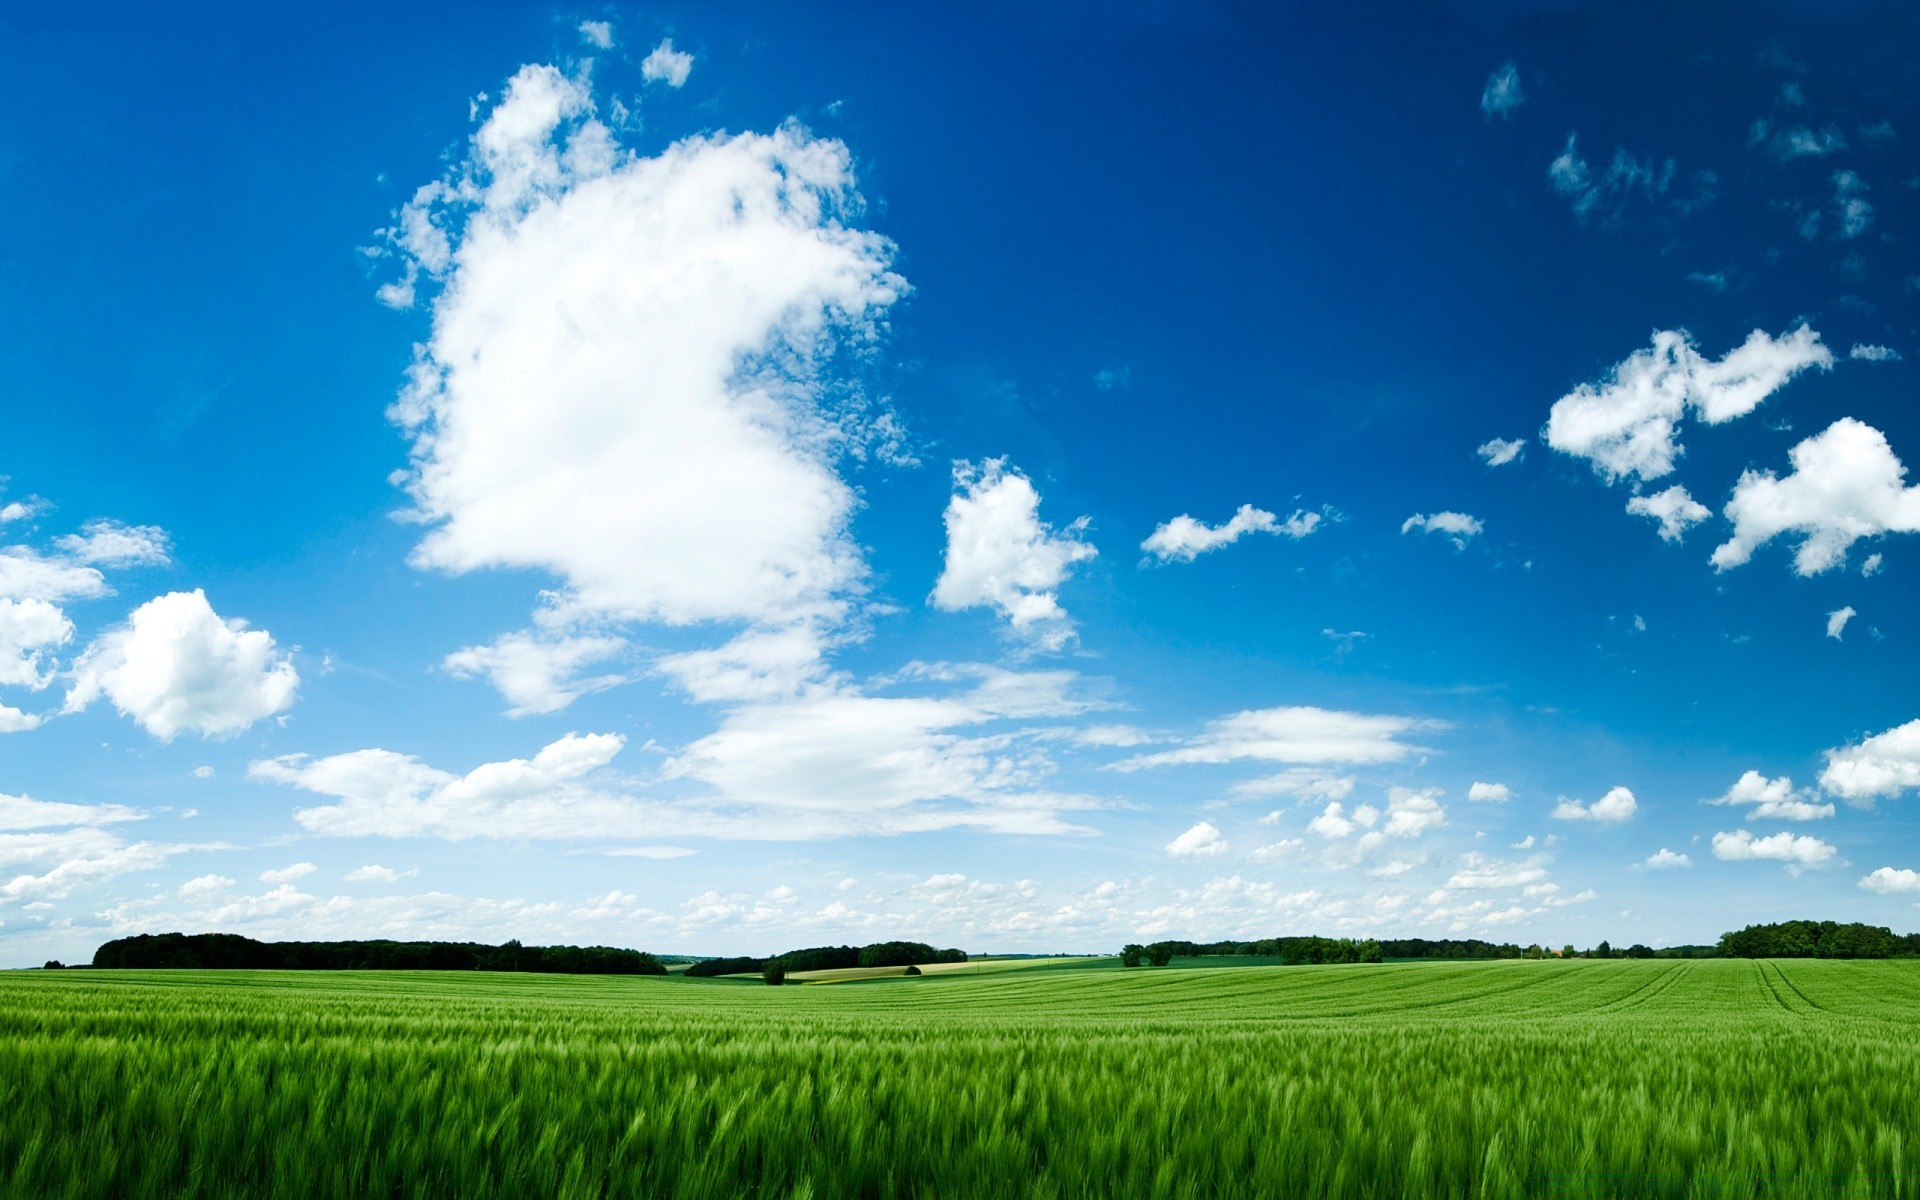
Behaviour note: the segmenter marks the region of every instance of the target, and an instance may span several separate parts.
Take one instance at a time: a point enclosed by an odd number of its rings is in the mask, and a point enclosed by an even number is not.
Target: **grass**
[[[1920,1192],[1920,965],[1910,962],[1553,961],[1203,970],[1042,969],[892,980],[884,986],[767,988],[694,980],[431,974],[47,972],[0,975],[0,1194],[15,1196],[1357,1196],[1913,1196]]]

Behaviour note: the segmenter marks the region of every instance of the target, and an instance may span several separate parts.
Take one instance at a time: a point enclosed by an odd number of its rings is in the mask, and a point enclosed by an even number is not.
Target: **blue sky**
[[[713,954],[908,935],[979,950],[1099,950],[1137,939],[1303,933],[1490,937],[1550,943],[1705,941],[1749,921],[1815,915],[1913,928],[1920,891],[1920,698],[1915,697],[1913,298],[1920,285],[1911,16],[1885,7],[1472,5],[1343,16],[1142,4],[972,10],[964,23],[874,6],[673,6],[169,15],[128,8],[0,17],[10,123],[0,133],[0,358],[6,413],[0,529],[0,947],[19,966],[141,931],[584,941]]]

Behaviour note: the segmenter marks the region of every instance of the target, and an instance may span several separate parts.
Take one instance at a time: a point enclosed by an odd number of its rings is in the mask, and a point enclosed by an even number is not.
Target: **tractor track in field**
[[[1641,1007],[1669,989],[1683,977],[1691,966],[1690,962],[1680,962],[1661,972],[1631,993],[1593,1011],[1597,1013],[1613,1014]]]

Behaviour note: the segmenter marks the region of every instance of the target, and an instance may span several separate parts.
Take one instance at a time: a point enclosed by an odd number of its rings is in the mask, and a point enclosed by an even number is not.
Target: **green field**
[[[0,976],[0,1187],[7,1196],[1383,1196],[1914,1196],[1920,1184],[1920,963],[1713,960],[1520,962],[1188,970],[1044,969],[788,988],[658,978],[429,974],[27,972]]]

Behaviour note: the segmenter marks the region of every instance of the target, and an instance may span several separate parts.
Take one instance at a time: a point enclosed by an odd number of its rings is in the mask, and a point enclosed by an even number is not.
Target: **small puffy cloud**
[[[1837,847],[1809,835],[1797,835],[1784,831],[1764,837],[1755,837],[1749,830],[1730,831],[1713,834],[1712,846],[1715,857],[1727,861],[1773,860],[1789,864],[1790,868],[1797,870],[1824,864],[1836,855]]]
[[[260,873],[259,880],[273,884],[285,884],[312,874],[317,870],[317,866],[310,862],[299,862],[283,868],[267,870]]]
[[[1848,241],[1865,232],[1871,225],[1876,210],[1867,198],[1868,187],[1856,172],[1843,170],[1833,174],[1835,212],[1839,238]]]
[[[1210,527],[1188,515],[1182,514],[1162,524],[1141,544],[1141,548],[1164,562],[1173,561],[1190,562],[1201,554],[1227,545],[1250,533],[1270,533],[1298,539],[1313,533],[1322,521],[1321,513],[1298,510],[1283,522],[1272,512],[1244,503],[1229,521],[1219,526]]]
[[[1160,739],[1146,731],[1133,726],[1120,724],[1090,725],[1075,732],[1072,739],[1075,744],[1084,746],[1125,748],[1154,743]]]
[[[210,895],[233,886],[236,881],[232,878],[212,873],[187,880],[176,889],[176,894],[183,899]]]
[[[1484,113],[1490,118],[1506,118],[1526,101],[1516,64],[1508,62],[1492,73],[1485,84],[1480,102]]]
[[[1309,706],[1296,706],[1244,711],[1210,722],[1203,732],[1175,749],[1135,757],[1114,765],[1119,770],[1198,763],[1223,763],[1247,760],[1303,764],[1371,764],[1400,761],[1418,748],[1401,740],[1406,734],[1436,725],[1413,718],[1352,713]]]
[[[957,462],[954,469],[954,493],[945,514],[947,545],[945,565],[929,600],[946,612],[990,605],[1038,648],[1049,651],[1062,649],[1074,637],[1074,626],[1055,596],[1075,564],[1094,558],[1098,552],[1081,538],[1088,522],[1084,516],[1058,533],[1038,517],[1040,494],[1023,474],[1008,470],[1004,458],[981,463]]]
[[[1308,830],[1320,836],[1331,839],[1345,838],[1359,829],[1370,829],[1379,822],[1379,810],[1372,805],[1360,804],[1348,813],[1341,802],[1334,801],[1327,804],[1322,813],[1308,822]]]
[[[416,874],[416,869],[402,872],[390,867],[374,864],[369,864],[349,871],[343,877],[346,882],[364,882],[393,883]]]
[[[1901,357],[1898,352],[1884,345],[1855,343],[1850,349],[1848,357],[1854,360],[1874,362],[1899,361]]]
[[[1724,512],[1734,524],[1733,536],[1715,550],[1711,561],[1720,571],[1747,563],[1755,549],[1780,536],[1799,533],[1802,539],[1794,557],[1795,573],[1808,577],[1842,565],[1855,541],[1892,532],[1920,532],[1920,486],[1902,486],[1906,470],[1880,431],[1852,418],[1841,418],[1819,434],[1794,446],[1788,455],[1794,470],[1783,478],[1770,471],[1746,471],[1742,475]]]
[[[1760,119],[1750,128],[1748,146],[1759,150],[1775,161],[1782,163],[1808,157],[1823,157],[1845,149],[1847,144],[1843,134],[1831,126],[1816,130],[1804,124],[1775,128],[1767,119]]]
[[[1476,782],[1469,787],[1468,800],[1474,802],[1505,803],[1511,799],[1512,794],[1510,788],[1504,783]]]
[[[1190,828],[1167,844],[1166,852],[1172,858],[1209,857],[1224,853],[1228,848],[1228,842],[1211,822],[1201,821]]]
[[[1862,577],[1873,577],[1881,571],[1884,563],[1884,556],[1877,552],[1867,556],[1863,561],[1860,570]]]
[[[1736,806],[1749,805],[1747,820],[1778,820],[1801,821],[1824,819],[1832,816],[1835,810],[1833,804],[1816,802],[1810,793],[1794,789],[1790,777],[1769,778],[1754,770],[1747,770],[1723,796],[1708,800],[1711,804]]]
[[[193,769],[191,774],[194,778],[201,779],[205,779],[212,778],[216,773],[214,768],[208,765],[203,765]]]
[[[1498,467],[1518,461],[1522,458],[1526,443],[1519,439],[1507,439],[1493,438],[1482,444],[1476,449],[1476,454],[1490,467]]]
[[[1597,473],[1610,482],[1631,478],[1647,482],[1671,473],[1681,452],[1678,425],[1688,414],[1709,424],[1720,424],[1746,415],[1807,367],[1831,368],[1834,357],[1815,332],[1803,324],[1776,339],[1756,328],[1744,343],[1717,361],[1700,355],[1686,330],[1656,331],[1651,349],[1639,350],[1617,365],[1601,383],[1584,383],[1553,404],[1544,435],[1554,450],[1589,460]]]
[[[1464,549],[1468,541],[1485,530],[1480,520],[1470,515],[1452,511],[1441,511],[1430,515],[1415,514],[1407,518],[1400,527],[1402,535],[1414,532],[1437,533],[1447,536],[1453,543],[1456,549]]]
[[[1626,821],[1637,813],[1637,800],[1633,792],[1625,787],[1614,787],[1589,806],[1576,800],[1562,798],[1550,814],[1556,820],[1588,820],[1603,824],[1618,824]]]
[[[611,49],[614,44],[613,28],[609,22],[586,20],[578,24],[578,32],[585,43],[598,49],[604,50]]]
[[[651,82],[661,82],[672,88],[680,88],[687,82],[694,59],[692,54],[674,50],[671,38],[664,40],[651,51],[641,63],[642,77]]]
[[[1439,788],[1415,789],[1396,787],[1390,789],[1385,821],[1381,831],[1389,837],[1417,837],[1429,830],[1446,825],[1446,810],[1437,800],[1443,794]]]
[[[1687,529],[1711,517],[1711,510],[1696,501],[1683,486],[1674,485],[1652,495],[1635,495],[1626,502],[1626,510],[1629,514],[1649,517],[1658,522],[1658,533],[1663,541],[1681,542]]]
[[[297,671],[267,631],[249,629],[243,621],[221,619],[199,589],[160,596],[135,609],[125,627],[97,638],[74,665],[74,683],[66,698],[66,711],[79,711],[104,694],[119,711],[164,741],[190,730],[208,737],[230,736],[293,705],[299,680]]]
[[[75,628],[61,609],[48,601],[37,599],[13,599],[0,597],[0,686],[23,687],[36,691],[45,688],[52,680],[55,668],[45,657],[54,649],[71,640]]]
[[[490,645],[465,647],[446,656],[442,667],[460,679],[485,674],[511,706],[507,714],[512,718],[560,711],[582,695],[620,684],[626,677],[615,674],[581,679],[578,673],[583,666],[615,656],[627,647],[622,639],[605,636],[548,636],[529,631],[501,635]]]
[[[1920,872],[1912,869],[1897,869],[1890,867],[1880,867],[1859,880],[1859,888],[1883,895],[1920,893]]]
[[[1827,613],[1826,630],[1826,637],[1836,640],[1842,640],[1844,629],[1853,617],[1857,615],[1856,610],[1849,605]]]
[[[1907,791],[1920,789],[1920,718],[1870,737],[1855,745],[1825,751],[1826,765],[1820,777],[1820,787],[1829,794],[1859,805],[1870,806],[1875,799],[1896,797]]]
[[[1397,787],[1390,790],[1388,803],[1384,810],[1369,804],[1356,805],[1349,813],[1340,801],[1330,802],[1321,813],[1308,823],[1308,831],[1330,839],[1340,839],[1362,830],[1378,830],[1367,837],[1376,842],[1382,838],[1414,838],[1446,824],[1446,810],[1438,801],[1439,789],[1419,790]]]
[[[56,539],[55,545],[69,560],[88,565],[118,567],[142,565],[166,565],[170,560],[169,536],[157,526],[130,526],[112,520],[100,519],[87,522],[79,534],[69,534]]]
[[[1654,870],[1688,868],[1692,867],[1692,861],[1689,855],[1671,850],[1663,847],[1645,860],[1641,865],[1646,869]]]

